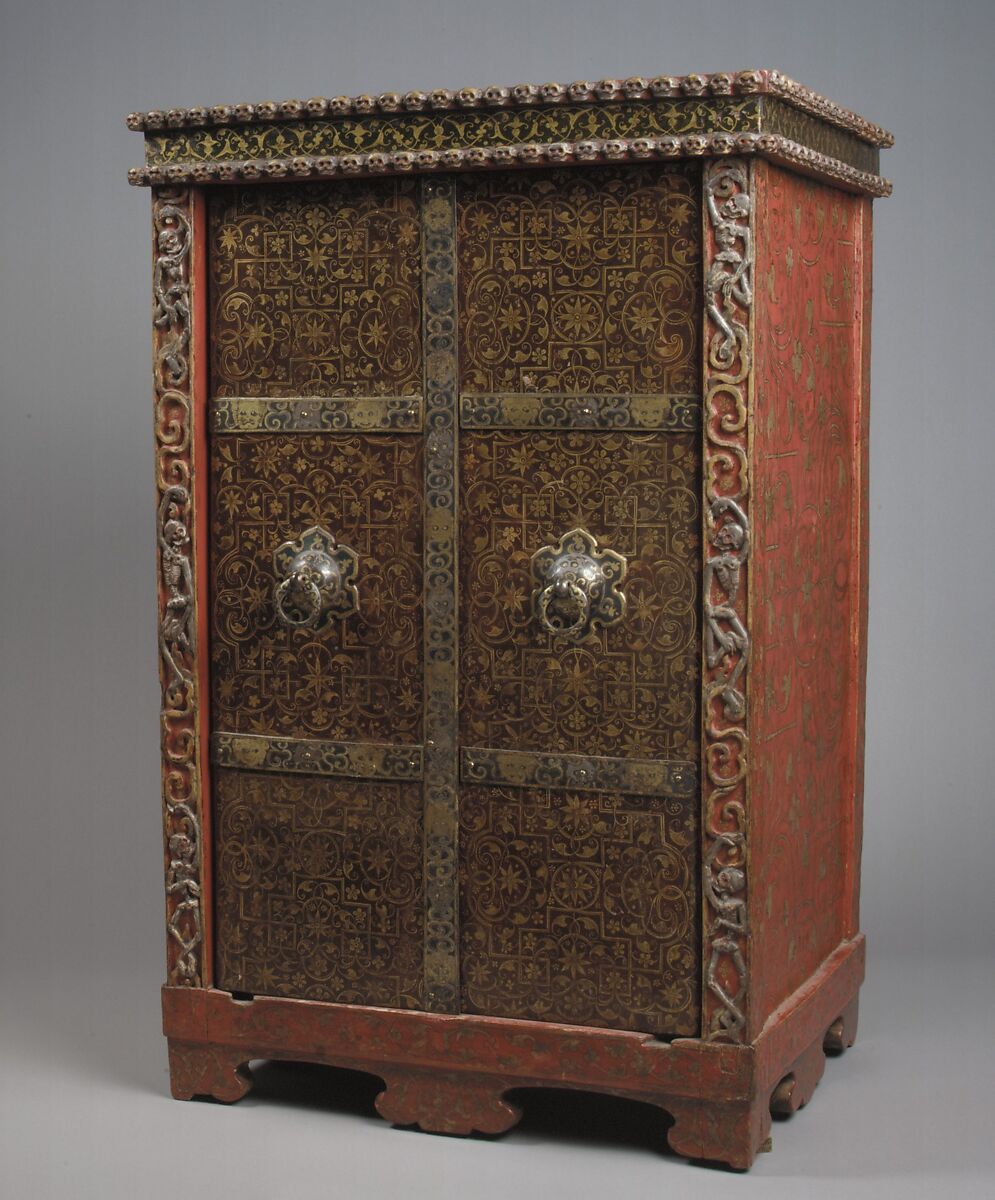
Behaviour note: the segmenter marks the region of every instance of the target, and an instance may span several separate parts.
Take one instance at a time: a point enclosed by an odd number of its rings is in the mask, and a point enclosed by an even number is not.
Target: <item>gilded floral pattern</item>
[[[739,98],[667,99],[652,102],[564,105],[551,108],[358,116],[322,121],[280,121],[264,124],[171,131],[146,136],[146,160],[150,164],[184,161],[218,161],[308,155],[348,154],[517,144],[529,142],[558,142],[597,138],[646,138],[716,130],[732,133],[759,129],[759,97],[751,96]]]
[[[522,432],[464,433],[462,440],[462,529],[461,728],[463,744],[491,748],[692,759],[698,754],[699,447],[693,435],[568,432]],[[531,615],[531,555],[577,525],[628,560],[625,589],[628,600],[626,617],[618,626],[595,631],[576,646],[545,635]]]
[[[463,392],[555,392],[694,393],[698,383],[698,333],[695,315],[700,299],[699,168],[694,164],[677,167],[641,166],[595,170],[583,174],[567,171],[486,175],[460,182],[458,212],[461,388]]]
[[[217,730],[311,738],[414,743],[421,741],[422,671],[422,589],[421,440],[407,435],[304,435],[246,434],[216,436],[212,443],[212,672],[213,724]],[[289,630],[275,621],[273,549],[316,523],[328,528],[359,555],[359,611],[318,634],[308,629]]]
[[[266,774],[219,769],[215,772],[216,834],[216,878],[219,987],[235,991],[404,1008],[420,1007],[422,942],[421,797],[419,785]]]
[[[420,303],[420,225],[415,184],[408,179],[334,184],[313,184],[281,189],[242,189],[214,197],[211,207],[210,238],[212,300],[212,390],[216,396],[411,395],[421,391]]]
[[[571,791],[473,787],[461,794],[461,926],[463,1010],[480,1014],[642,1030],[662,1034],[695,1035],[698,1021],[696,816],[694,798],[665,800]]]

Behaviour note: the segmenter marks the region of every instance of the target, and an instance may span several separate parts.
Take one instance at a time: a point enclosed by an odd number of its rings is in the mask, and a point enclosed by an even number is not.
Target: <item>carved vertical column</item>
[[[747,984],[747,800],[748,744],[746,691],[750,644],[748,629],[748,561],[751,547],[749,453],[752,346],[753,258],[753,214],[750,167],[741,159],[710,161],[704,168],[704,505],[702,742],[703,922],[703,1037],[715,1041],[743,1042],[745,1036]]]
[[[201,785],[197,722],[196,595],[193,546],[193,433],[191,379],[191,193],[162,189],[156,193],[153,205],[154,261],[154,384],[155,406],[160,677],[162,690],[161,733],[166,879],[167,983],[172,986],[201,986],[203,978],[203,935]]]

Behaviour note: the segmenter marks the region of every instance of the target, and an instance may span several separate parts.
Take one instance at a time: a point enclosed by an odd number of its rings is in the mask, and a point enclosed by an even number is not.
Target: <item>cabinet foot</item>
[[[414,1125],[426,1132],[463,1136],[473,1133],[500,1134],[513,1127],[521,1118],[521,1109],[501,1097],[508,1086],[491,1077],[463,1073],[396,1071],[384,1072],[386,1087],[376,1100],[376,1107],[381,1117],[397,1125]]]
[[[771,1124],[770,1112],[766,1104],[758,1101],[739,1103],[714,1103],[696,1099],[685,1104],[669,1101],[660,1103],[674,1120],[668,1132],[668,1143],[675,1153],[691,1159],[718,1161],[738,1170],[748,1170],[757,1154],[767,1149]]]
[[[200,1043],[187,1043],[170,1038],[168,1042],[171,1094],[175,1099],[188,1100],[196,1096],[206,1096],[225,1103],[232,1103],[242,1098],[252,1087],[253,1079],[247,1064],[237,1052],[228,1048]]]
[[[839,1018],[832,1023],[826,1033],[823,1044],[826,1053],[839,1054],[849,1047],[853,1045],[856,1039],[858,1022],[859,994],[855,994],[845,1008]]]
[[[828,1028],[822,1038],[816,1039],[792,1065],[773,1091],[770,1103],[771,1112],[780,1116],[790,1115],[805,1106],[811,1098],[824,1072],[827,1053],[838,1055],[855,1042],[857,1028],[858,998],[856,994]]]

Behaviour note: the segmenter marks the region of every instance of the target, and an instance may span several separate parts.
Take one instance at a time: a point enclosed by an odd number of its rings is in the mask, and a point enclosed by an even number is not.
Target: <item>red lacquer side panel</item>
[[[856,881],[854,821],[858,692],[862,682],[861,593],[865,586],[860,532],[863,501],[862,430],[862,317],[868,297],[862,285],[865,216],[861,199],[764,164],[758,172],[756,247],[756,399],[752,454],[754,474],[753,679],[750,713],[753,746],[751,862],[752,1034],[772,1011],[810,975],[852,929],[852,889]]]

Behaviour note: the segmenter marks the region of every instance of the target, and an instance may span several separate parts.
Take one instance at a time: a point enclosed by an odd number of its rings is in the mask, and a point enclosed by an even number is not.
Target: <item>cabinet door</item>
[[[697,806],[699,644],[699,177],[695,167],[654,166],[220,190],[211,202],[212,748],[214,775],[217,981],[224,988],[333,1001],[569,1021],[679,1035],[698,1031]],[[589,583],[578,555],[602,573]]]
[[[699,447],[700,179],[695,167],[633,167],[487,175],[460,183],[457,215],[460,381],[460,764],[461,1002],[465,1012],[694,1035],[699,1018],[698,748],[700,656],[700,451]]]
[[[210,660],[214,774],[217,982],[228,990],[400,1007],[420,1007],[422,994],[422,489],[421,225],[417,183],[407,179],[218,191],[210,210],[212,613]]]

